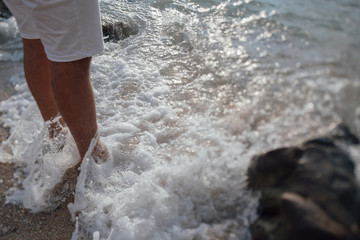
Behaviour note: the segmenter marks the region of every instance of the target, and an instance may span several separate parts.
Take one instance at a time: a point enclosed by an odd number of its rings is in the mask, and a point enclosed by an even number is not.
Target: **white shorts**
[[[27,39],[40,39],[44,46],[48,59],[55,62],[65,62],[78,60],[87,57],[93,56],[102,52],[104,47],[103,42],[102,29],[100,19],[99,5],[98,0],[3,0],[16,19],[21,37]]]

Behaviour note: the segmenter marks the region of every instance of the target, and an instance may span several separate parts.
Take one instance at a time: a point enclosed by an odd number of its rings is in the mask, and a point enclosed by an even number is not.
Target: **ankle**
[[[49,134],[49,137],[52,139],[56,138],[58,135],[62,133],[67,134],[67,132],[64,132],[64,128],[65,124],[61,116],[58,116],[56,117],[45,122],[45,123],[47,126]]]
[[[96,144],[92,152],[92,155],[96,163],[99,164],[106,162],[109,156],[108,150],[105,144],[99,139],[98,139]]]

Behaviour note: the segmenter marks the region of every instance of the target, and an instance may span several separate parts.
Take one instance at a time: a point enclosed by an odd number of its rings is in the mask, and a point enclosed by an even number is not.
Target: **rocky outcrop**
[[[138,34],[138,29],[137,25],[131,22],[126,23],[126,22],[111,20],[113,19],[104,19],[106,18],[102,19],[102,27],[104,39],[105,42],[110,42],[108,41],[115,42],[125,39],[131,36],[131,35],[135,35]]]
[[[12,16],[11,12],[9,10],[3,2],[4,1],[0,0],[0,17],[2,18],[6,18],[6,19]]]
[[[258,211],[260,216],[251,226],[252,235],[254,240],[295,240],[300,239],[315,240],[351,240],[360,239],[360,192],[354,171],[355,165],[346,150],[347,146],[359,144],[359,140],[347,130],[345,126],[341,125],[327,136],[305,142],[302,146],[279,149],[254,157],[248,170],[248,185],[250,189],[261,193]]]

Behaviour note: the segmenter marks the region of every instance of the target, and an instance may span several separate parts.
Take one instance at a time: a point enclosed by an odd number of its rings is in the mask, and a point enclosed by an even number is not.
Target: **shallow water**
[[[245,189],[246,181],[245,172],[251,156],[277,147],[294,145],[308,138],[324,133],[343,120],[360,136],[360,86],[359,82],[360,38],[360,4],[357,0],[337,1],[274,1],[270,0],[222,1],[120,1],[102,0],[102,17],[121,21],[135,30],[136,34],[117,43],[106,43],[104,54],[93,58],[92,76],[101,133],[111,152],[111,159],[100,167],[86,158],[82,165],[74,204],[68,207],[72,213],[81,212],[73,239],[85,235],[87,239],[145,239],[249,239],[248,226],[255,216],[256,198]],[[0,161],[11,161],[27,164],[24,183],[28,183],[39,170],[29,167],[38,154],[27,149],[42,145],[44,131],[40,115],[24,83],[23,73],[12,74],[11,80],[17,92],[13,97],[1,103],[2,121],[11,128],[12,135],[2,149]],[[7,201],[23,204],[35,211],[45,206],[42,194],[44,183],[40,180],[32,183],[33,189],[22,191],[14,189]],[[19,42],[11,20],[1,23],[2,34],[6,29],[7,35],[0,48],[0,58],[4,61],[20,62]],[[53,176],[58,176],[61,168],[67,165],[76,153],[68,139],[68,150],[61,154],[43,156],[48,165],[44,171]],[[55,161],[57,168],[51,168],[51,161]]]

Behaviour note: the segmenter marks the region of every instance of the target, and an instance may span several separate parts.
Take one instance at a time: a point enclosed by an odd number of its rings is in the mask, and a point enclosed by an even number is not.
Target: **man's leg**
[[[98,129],[96,118],[96,113],[94,97],[90,80],[90,71],[91,57],[69,62],[51,62],[51,79],[56,103],[62,117],[69,128],[74,138],[81,157],[82,159],[84,157],[88,149],[92,139],[95,137]],[[107,152],[105,146],[98,140],[94,150],[96,156],[102,158],[106,158]]]
[[[96,113],[94,97],[90,80],[90,69],[91,57],[69,62],[55,62],[51,61],[51,78],[55,100],[58,108],[62,117],[69,128],[74,139],[82,160],[95,136],[97,142],[91,153],[97,163],[105,162],[108,157],[108,152],[106,146],[96,136],[98,128],[96,118]],[[81,165],[81,160],[78,164],[66,170],[60,182],[56,184],[51,193],[50,197],[69,194],[73,192],[75,188],[76,179],[79,173],[78,167]]]
[[[23,39],[25,77],[31,92],[38,106],[44,120],[47,121],[59,116],[59,109],[62,117],[68,125],[77,145],[80,154],[82,158],[85,154],[93,137],[95,136],[97,129],[95,105],[90,80],[90,64],[91,58],[86,58],[78,61],[63,63],[52,62],[47,59],[42,42],[38,39]],[[99,141],[94,150],[95,156],[106,161],[107,155],[106,147]],[[59,126],[55,124],[50,126],[49,132],[51,137],[55,135],[60,131]],[[60,123],[64,124],[62,118]]]
[[[50,71],[50,62],[47,58],[42,44],[40,39],[23,39],[24,61],[24,65],[25,77],[31,92],[39,108],[43,118],[45,122],[54,118],[59,114],[55,101],[53,93],[51,84]]]
[[[47,58],[43,45],[39,39],[23,39],[24,63],[24,67],[25,77],[30,90],[38,106],[44,121],[48,121],[56,118],[59,114],[54,97],[51,83],[50,70],[50,62]],[[50,124],[49,129],[49,133],[51,137],[55,136],[61,131],[61,127],[57,122]],[[63,124],[62,120],[59,121]]]

